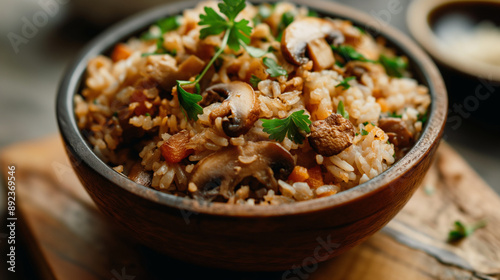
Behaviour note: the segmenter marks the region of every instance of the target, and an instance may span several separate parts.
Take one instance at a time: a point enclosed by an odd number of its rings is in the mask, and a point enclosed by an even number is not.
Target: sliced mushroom
[[[344,76],[348,77],[353,76],[355,76],[358,81],[362,82],[362,77],[365,73],[371,76],[373,76],[385,73],[382,71],[384,71],[381,65],[373,63],[368,62],[356,61],[350,61],[345,65],[345,69]]]
[[[331,21],[324,19],[311,17],[307,17],[293,22],[284,30],[282,37],[281,44],[282,53],[286,60],[293,64],[298,65],[306,64],[310,60],[306,56],[306,48],[309,56],[314,62],[314,67],[316,71],[331,67],[335,62],[332,49],[328,44],[341,44],[344,40],[344,36],[335,26]]]
[[[311,132],[308,138],[309,143],[316,152],[324,156],[329,157],[338,154],[347,148],[352,145],[355,135],[354,127],[351,122],[340,115],[333,113],[325,119],[313,122],[310,127]]]
[[[212,199],[219,195],[229,198],[234,192],[235,187],[244,179],[252,176],[269,189],[277,190],[278,186],[277,179],[286,180],[294,168],[294,160],[291,154],[279,144],[274,142],[265,141],[263,142],[250,142],[244,147],[238,146],[233,146],[217,152],[205,158],[196,164],[195,168],[192,173],[191,179],[189,185],[194,184],[197,189],[193,196],[208,199]]]
[[[171,91],[177,80],[186,80],[200,73],[205,65],[205,62],[194,55],[189,56],[185,61],[178,66],[176,60],[169,55],[159,55],[155,56],[148,56],[145,74],[159,83],[162,88],[168,91]]]
[[[236,137],[247,132],[253,125],[258,118],[260,110],[259,102],[253,89],[249,84],[239,81],[235,81],[227,84],[217,84],[208,88],[202,95],[206,101],[208,99],[216,100],[220,99],[217,96],[224,99],[221,105],[213,110],[210,114],[210,118],[213,123],[217,117],[222,117],[222,124],[225,134],[231,137]]]
[[[413,134],[408,128],[406,124],[402,119],[398,118],[383,118],[379,120],[378,126],[389,136],[389,141],[397,147],[402,148],[408,147],[412,145],[413,141]]]
[[[151,172],[146,172],[140,162],[139,160],[138,162],[134,164],[131,168],[128,173],[128,178],[137,183],[145,186],[147,187],[151,186],[152,176]]]

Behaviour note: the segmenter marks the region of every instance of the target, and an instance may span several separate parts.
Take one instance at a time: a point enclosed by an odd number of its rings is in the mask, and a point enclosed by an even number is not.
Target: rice
[[[410,136],[412,144],[418,139],[424,124],[422,117],[426,114],[431,101],[427,87],[420,85],[407,72],[401,77],[390,77],[382,64],[363,61],[344,61],[344,65],[335,65],[316,71],[313,60],[298,66],[285,56],[280,43],[275,40],[283,13],[290,12],[296,22],[307,17],[307,9],[287,3],[277,3],[268,19],[252,22],[258,15],[258,7],[248,4],[238,17],[251,21],[252,31],[252,47],[269,50],[264,57],[275,60],[289,74],[271,78],[261,58],[252,57],[246,50],[233,51],[227,48],[203,83],[203,87],[235,81],[250,83],[252,77],[259,78],[253,87],[258,117],[247,130],[237,135],[227,135],[227,117],[213,117],[215,113],[226,109],[222,100],[216,100],[203,105],[203,111],[196,120],[188,119],[180,104],[175,86],[175,79],[194,80],[199,71],[182,78],[171,78],[186,75],[178,70],[206,64],[222,41],[222,35],[212,35],[200,40],[199,15],[204,12],[203,7],[210,6],[217,10],[216,2],[202,2],[192,9],[184,10],[179,28],[162,34],[157,26],[152,26],[148,32],[164,39],[162,47],[175,53],[146,56],[142,54],[156,52],[156,41],[132,38],[122,44],[130,53],[119,61],[100,54],[88,62],[84,88],[74,99],[78,127],[84,132],[96,155],[109,164],[114,170],[135,180],[130,171],[136,163],[150,178],[147,186],[176,196],[201,198],[233,204],[264,205],[275,205],[329,196],[364,183],[385,171],[408,151],[411,145],[403,146],[401,138],[388,121],[397,122]],[[338,111],[340,104],[344,106],[354,134],[350,144],[334,155],[323,154],[307,140],[299,143],[286,137],[281,141],[273,140],[264,129],[262,119],[283,119],[300,110],[314,122],[324,120]],[[377,60],[381,54],[393,56],[395,51],[386,48],[368,34],[361,32],[348,21],[335,19],[330,22],[348,39],[355,50],[369,60]],[[256,143],[273,142],[286,151],[295,166],[305,167],[307,174],[296,177],[295,170],[282,179],[272,168],[249,170],[270,160],[263,153],[248,154]],[[194,179],[203,169],[200,165],[219,155],[228,158],[219,165],[208,169],[211,173],[226,169],[235,174],[226,178],[222,173],[206,186],[195,183]],[[239,164],[232,169],[231,153],[235,153],[235,160]],[[232,184],[226,192],[221,193],[225,183]],[[190,61],[190,67],[182,68],[185,61]],[[319,168],[321,177],[313,172]],[[289,178],[302,178],[298,182]],[[247,174],[241,179],[238,174]]]

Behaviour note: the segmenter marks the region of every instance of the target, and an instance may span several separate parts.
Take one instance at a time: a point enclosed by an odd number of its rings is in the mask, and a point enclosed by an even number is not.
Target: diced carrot
[[[309,177],[308,171],[307,168],[300,166],[299,167],[297,164],[288,178],[288,179],[293,181],[296,182],[305,182]]]
[[[323,177],[321,167],[318,165],[314,167],[307,170],[309,177],[306,181],[311,188],[314,189],[324,185]]]
[[[148,108],[145,103],[145,102],[149,100],[147,98],[144,94],[142,90],[135,90],[131,96],[130,97],[130,103],[136,102],[140,104],[135,108],[134,113],[136,116],[143,115],[149,114],[152,115],[154,114],[154,107]]]
[[[186,145],[187,145],[190,139],[189,131],[183,130],[172,136],[160,147],[162,154],[166,161],[173,163],[177,163],[179,162],[194,152],[192,149],[187,149]]]
[[[127,46],[124,44],[120,43],[116,45],[115,46],[111,55],[113,62],[115,62],[126,59],[132,54],[132,50]]]
[[[378,98],[376,102],[380,105],[382,113],[383,112],[385,112],[389,110],[389,107],[388,106],[385,98]]]
[[[324,193],[322,193],[316,197],[319,197],[317,198],[325,197],[333,195],[337,193],[337,191],[331,190],[333,191],[328,191]]]

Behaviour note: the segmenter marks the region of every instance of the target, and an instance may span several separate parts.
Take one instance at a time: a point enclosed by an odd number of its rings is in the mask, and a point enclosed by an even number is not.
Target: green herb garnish
[[[388,117],[397,118],[402,118],[402,115],[397,114],[396,112],[389,112],[387,113]]]
[[[293,13],[289,12],[286,12],[282,14],[280,22],[277,29],[278,30],[276,38],[277,41],[281,41],[283,31],[287,28],[286,27],[294,21],[294,17]]]
[[[157,55],[162,54],[170,54],[174,56],[176,55],[176,50],[170,51],[166,50],[163,46],[164,39],[162,35],[170,31],[175,30],[181,25],[182,20],[182,16],[178,15],[179,16],[172,16],[159,20],[154,24],[160,29],[160,33],[156,35],[149,31],[142,34],[141,40],[152,40],[156,39],[157,41],[156,43],[157,47],[156,51],[152,53],[145,53],[141,56]]]
[[[454,227],[449,233],[448,238],[448,242],[452,242],[460,240],[471,235],[474,231],[478,229],[486,226],[486,221],[482,220],[472,225],[466,225],[459,221],[455,221],[454,226]]]
[[[417,120],[423,123],[427,122],[428,118],[428,114],[427,113],[421,114],[419,113],[417,117],[419,119]]]
[[[150,117],[151,116],[150,113],[146,113],[145,116],[149,116]]]
[[[227,46],[233,50],[238,51],[242,45],[250,44],[250,34],[252,29],[249,25],[249,21],[243,19],[239,21],[235,20],[236,16],[244,9],[246,5],[244,0],[226,0],[218,4],[220,12],[226,16],[227,20],[208,6],[204,8],[205,14],[200,14],[199,26],[207,26],[200,30],[200,38],[203,39],[211,35],[218,35],[225,32],[220,46],[203,71],[198,75],[194,81],[181,81],[177,80],[177,90],[179,102],[184,112],[190,120],[198,120],[198,115],[203,113],[203,108],[198,104],[203,98],[199,95],[200,89],[199,83],[208,70],[219,57]],[[190,93],[182,88],[183,86],[195,84],[196,93]]]
[[[243,44],[242,46],[243,46],[250,56],[258,58],[264,56],[269,51],[263,50],[259,48],[254,47]]]
[[[408,66],[408,64],[405,58],[401,57],[389,57],[384,55],[380,55],[379,61],[385,69],[387,73],[389,76],[398,77],[398,78],[403,77],[404,73],[405,73]]]
[[[364,136],[368,135],[370,133],[364,129],[361,130],[361,135]]]
[[[264,57],[263,60],[264,65],[267,67],[266,72],[272,77],[277,77],[287,75],[287,73],[285,69],[281,66],[273,59],[266,57]]]
[[[269,138],[280,142],[284,140],[286,135],[289,139],[298,144],[302,144],[305,137],[304,133],[310,133],[310,129],[309,126],[311,122],[308,115],[304,114],[304,110],[300,110],[293,113],[284,119],[261,119],[263,128],[263,131],[269,134]]]
[[[339,101],[337,108],[337,114],[339,114],[343,117],[348,120],[349,119],[349,115],[347,111],[346,112],[344,106],[343,101]]]
[[[308,10],[307,16],[310,17],[317,17],[319,16],[317,12],[313,10]]]
[[[338,87],[342,86],[344,91],[345,90],[346,90],[350,88],[351,86],[348,82],[356,78],[356,77],[352,76],[354,77],[348,77],[346,78],[337,85],[334,87]]]
[[[345,62],[346,63],[350,61],[358,61],[375,63],[377,61],[370,60],[366,58],[361,54],[355,50],[352,46],[347,45],[333,46],[332,44],[332,50],[340,56],[342,57]]]
[[[253,88],[257,88],[258,87],[258,83],[263,80],[261,80],[261,79],[254,75],[252,75],[249,81]]]

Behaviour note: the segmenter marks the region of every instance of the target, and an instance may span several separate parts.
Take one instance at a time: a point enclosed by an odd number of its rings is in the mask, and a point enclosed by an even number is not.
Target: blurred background
[[[66,68],[83,46],[96,35],[117,21],[133,13],[170,1],[154,0],[136,1],[132,0],[0,0],[0,115],[1,147],[20,141],[30,140],[57,133],[54,104],[57,88]],[[462,119],[462,123],[446,129],[445,138],[475,169],[493,188],[500,192],[500,146],[497,139],[500,134],[499,118],[491,111],[491,102],[499,98],[486,101],[489,105],[479,104],[479,108]],[[379,17],[381,24],[389,24],[409,35],[406,19],[406,13],[411,0],[336,0],[342,3]],[[471,95],[475,85],[479,84],[478,80],[472,81],[472,85],[463,85],[463,79],[455,73],[441,67],[442,72],[446,80],[450,97],[450,108],[463,103],[466,96]],[[20,37],[25,31],[30,38]],[[494,92],[498,97],[500,92]]]

